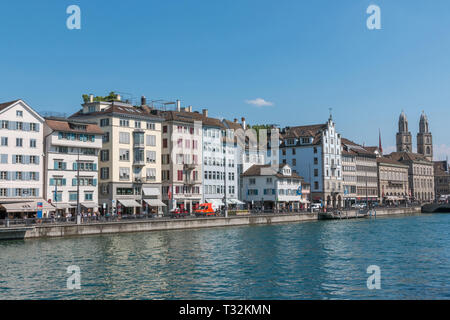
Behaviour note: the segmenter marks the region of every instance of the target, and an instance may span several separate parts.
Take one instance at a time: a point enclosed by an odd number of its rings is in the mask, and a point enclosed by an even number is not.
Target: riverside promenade
[[[315,221],[319,219],[319,213],[282,213],[272,214],[268,213],[252,214],[238,216],[198,218],[190,217],[177,219],[163,218],[156,218],[137,220],[103,221],[94,221],[77,224],[73,222],[54,223],[31,225],[23,225],[17,224],[6,227],[0,227],[0,240],[15,239],[44,238],[94,235],[105,234],[137,232],[145,232],[166,230],[189,229],[208,228],[251,225],[256,225],[305,222],[310,221]],[[421,207],[411,207],[407,208],[380,208],[376,210],[376,217],[392,215],[409,215],[421,213]],[[342,218],[369,218],[357,214],[357,210],[351,210],[347,211],[342,211]]]

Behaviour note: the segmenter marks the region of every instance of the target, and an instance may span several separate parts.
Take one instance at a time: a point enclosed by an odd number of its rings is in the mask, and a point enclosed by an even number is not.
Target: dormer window
[[[287,139],[287,144],[290,145],[294,145],[295,143],[295,139]]]
[[[310,142],[310,138],[309,137],[307,138],[301,138],[301,143],[304,144],[309,144]]]
[[[19,117],[23,117],[23,111],[19,110],[16,111],[16,116]]]

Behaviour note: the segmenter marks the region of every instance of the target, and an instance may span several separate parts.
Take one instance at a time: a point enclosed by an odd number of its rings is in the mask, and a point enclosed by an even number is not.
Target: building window
[[[105,167],[100,169],[100,178],[104,180],[109,179],[109,168],[107,167]]]
[[[120,120],[119,125],[122,127],[129,127],[129,120],[121,119]]]
[[[146,171],[146,177],[147,181],[151,180],[155,180],[156,178],[156,169],[154,168],[147,168]]]
[[[109,126],[109,118],[105,118],[107,119],[101,119],[100,122],[100,126],[102,127]]]
[[[93,199],[93,192],[85,192],[84,197],[86,202],[87,201],[92,201]]]
[[[105,132],[103,136],[102,137],[102,142],[105,143],[109,142],[110,138],[110,134],[109,132]]]
[[[105,162],[109,161],[109,150],[101,150],[100,156],[100,160],[103,162]]]
[[[122,180],[129,180],[130,178],[130,169],[125,167],[120,167],[119,170],[119,179]]]
[[[16,116],[19,117],[23,117],[23,111],[17,110],[16,112]]]
[[[23,139],[21,138],[16,138],[16,147],[22,147],[23,145]]]
[[[155,123],[149,122],[148,121],[146,125],[148,130],[155,130]]]
[[[130,134],[127,132],[120,132],[119,135],[119,143],[122,144],[129,144],[130,142]]]
[[[36,148],[37,146],[36,139],[30,139],[30,148]]]
[[[130,154],[129,149],[119,149],[119,160],[122,161],[129,161],[130,157],[129,158]]]
[[[1,146],[8,146],[8,137],[1,137]]]
[[[146,146],[156,146],[156,136],[154,135],[146,135]]]

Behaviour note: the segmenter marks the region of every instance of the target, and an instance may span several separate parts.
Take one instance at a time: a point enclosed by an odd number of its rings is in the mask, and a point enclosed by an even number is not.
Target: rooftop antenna
[[[332,120],[332,109],[330,106],[329,111],[330,115],[329,120]]]

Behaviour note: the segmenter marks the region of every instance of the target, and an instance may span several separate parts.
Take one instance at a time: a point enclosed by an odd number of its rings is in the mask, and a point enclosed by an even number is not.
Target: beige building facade
[[[404,203],[408,201],[409,197],[408,168],[409,169],[408,165],[403,164],[397,161],[384,157],[377,158],[378,170],[379,198],[380,203],[387,204],[391,204]]]
[[[402,152],[391,153],[388,157],[407,165],[408,165],[408,180],[411,200],[422,203],[431,202],[435,200],[434,175],[434,169],[433,162],[429,161],[424,155],[414,153]]]
[[[96,122],[104,132],[102,149],[99,156],[99,204],[103,212],[125,214],[153,213],[161,214],[164,205],[161,200],[161,131],[163,119],[159,111],[148,107],[145,103],[145,98],[141,102],[141,106],[134,106],[120,101],[106,102],[93,102],[92,97],[90,102],[83,103],[83,109],[70,117],[74,119],[92,121]]]

